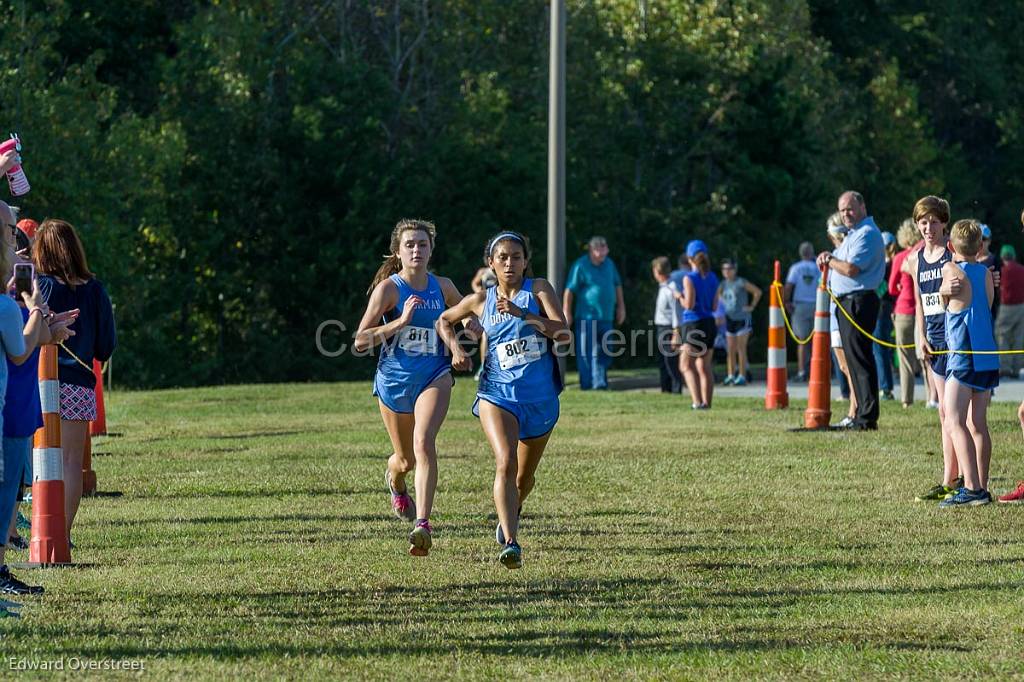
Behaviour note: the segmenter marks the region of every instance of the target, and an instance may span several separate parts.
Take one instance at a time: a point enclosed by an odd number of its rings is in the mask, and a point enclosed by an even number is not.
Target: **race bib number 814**
[[[408,326],[402,329],[399,336],[398,343],[399,347],[408,354],[413,355],[421,355],[436,354],[437,350],[437,335],[434,329],[418,327]]]

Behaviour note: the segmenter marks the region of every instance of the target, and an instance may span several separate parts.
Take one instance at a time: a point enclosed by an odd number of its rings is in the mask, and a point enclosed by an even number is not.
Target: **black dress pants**
[[[836,311],[840,334],[851,378],[852,388],[857,401],[857,408],[853,423],[860,427],[876,428],[879,414],[878,385],[878,378],[873,350],[873,342],[865,335],[856,329],[841,311]],[[869,332],[874,330],[881,304],[875,291],[861,291],[839,297],[839,301],[861,328]]]

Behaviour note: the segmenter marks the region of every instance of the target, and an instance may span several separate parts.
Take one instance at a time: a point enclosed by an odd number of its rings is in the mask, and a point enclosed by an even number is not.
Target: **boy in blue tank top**
[[[986,267],[974,261],[982,246],[982,229],[975,220],[959,220],[953,227],[950,237],[953,253],[953,262],[947,262],[942,269],[943,282],[947,288],[957,279],[961,285],[956,294],[941,295],[945,311],[946,340],[949,350],[945,389],[946,419],[963,477],[963,483],[955,493],[942,501],[938,506],[945,508],[985,505],[991,502],[988,486],[988,475],[991,456],[991,439],[987,425],[986,414],[992,391],[999,383],[999,364],[993,332],[991,305],[994,298],[993,277]]]
[[[497,276],[497,285],[471,295],[441,315],[438,330],[452,354],[452,366],[458,370],[472,370],[472,358],[460,347],[452,326],[458,320],[474,315],[481,320],[487,344],[487,353],[473,409],[495,454],[496,470],[493,492],[499,522],[496,529],[496,540],[502,547],[498,560],[510,570],[522,567],[522,550],[518,542],[519,520],[523,503],[534,487],[536,471],[559,415],[559,394],[562,388],[559,370],[552,351],[552,341],[568,341],[568,327],[552,286],[545,280],[532,277],[529,267],[530,253],[528,240],[518,232],[505,231],[491,239],[485,249],[485,257]]]
[[[436,322],[446,308],[461,301],[462,296],[450,279],[433,275],[426,271],[436,238],[434,225],[425,221],[403,219],[393,228],[389,253],[376,275],[370,289],[370,299],[355,337],[354,349],[361,353],[376,347],[380,349],[373,391],[395,452],[388,459],[385,477],[393,511],[398,517],[416,524],[409,535],[410,555],[426,557],[432,545],[432,528],[429,522],[437,481],[436,436],[446,416],[453,383],[449,358],[437,338]],[[408,493],[404,477],[416,468],[415,486],[419,509]]]

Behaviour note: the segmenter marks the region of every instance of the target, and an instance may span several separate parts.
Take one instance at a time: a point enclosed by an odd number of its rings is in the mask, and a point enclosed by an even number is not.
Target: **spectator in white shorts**
[[[830,305],[830,327],[831,345],[838,369],[846,380],[848,386],[852,388],[852,384],[839,330],[837,315],[841,314],[833,301]],[[849,230],[843,223],[841,215],[837,212],[831,216],[827,222],[827,234],[836,249],[842,244]],[[850,389],[849,396],[850,403],[847,417],[840,422],[838,426],[845,426],[852,421],[856,413],[857,403],[855,393]],[[830,270],[828,284],[831,289],[832,270]]]
[[[815,251],[811,242],[802,242],[798,250],[801,260],[790,266],[786,279],[783,295],[785,308],[790,318],[794,333],[801,339],[808,337],[812,331],[817,289],[820,276],[820,272],[815,261]],[[810,362],[809,345],[797,345],[798,371],[794,381],[802,382],[807,380]]]

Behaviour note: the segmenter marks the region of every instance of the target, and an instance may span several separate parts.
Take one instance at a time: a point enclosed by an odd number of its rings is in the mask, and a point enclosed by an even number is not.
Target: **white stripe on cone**
[[[769,317],[770,327],[783,327],[783,321],[780,309],[774,306],[769,308]]]
[[[63,473],[62,452],[61,448],[35,448],[33,451],[33,482],[40,481],[63,481]]]
[[[768,369],[782,368],[786,366],[786,350],[782,349],[768,348]]]
[[[55,379],[50,380],[39,380],[39,389],[41,404],[41,412],[44,413],[54,414],[59,413],[59,381]]]

